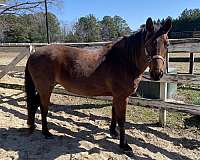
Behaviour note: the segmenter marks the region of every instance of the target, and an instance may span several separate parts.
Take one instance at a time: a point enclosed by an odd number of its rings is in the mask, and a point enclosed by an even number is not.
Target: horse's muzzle
[[[156,81],[160,80],[163,76],[163,71],[161,70],[153,70],[155,71],[150,71],[150,76],[152,80]]]

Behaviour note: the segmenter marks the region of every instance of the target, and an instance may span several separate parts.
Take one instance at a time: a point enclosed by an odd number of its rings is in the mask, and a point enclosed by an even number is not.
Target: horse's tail
[[[36,91],[36,89],[30,73],[28,67],[28,62],[27,62],[25,70],[25,89],[27,105],[28,117],[28,119],[27,124],[33,126],[34,124],[34,120],[35,114],[39,105],[40,105],[40,100],[39,95]]]

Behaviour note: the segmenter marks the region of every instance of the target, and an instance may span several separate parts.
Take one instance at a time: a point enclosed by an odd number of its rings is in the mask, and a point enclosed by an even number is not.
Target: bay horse
[[[163,25],[158,25],[154,24],[151,18],[147,18],[145,27],[132,35],[128,37],[125,37],[110,46],[105,46],[99,49],[92,50],[90,49],[83,49],[72,47],[67,47],[60,45],[51,45],[42,47],[35,51],[28,59],[25,70],[25,87],[28,115],[27,125],[28,124],[31,132],[35,127],[34,123],[36,110],[40,106],[42,118],[42,132],[47,139],[53,135],[48,131],[47,122],[48,106],[50,101],[50,97],[53,89],[56,84],[60,84],[68,91],[76,94],[88,96],[113,96],[112,113],[112,118],[110,128],[110,134],[114,137],[118,137],[118,133],[116,130],[116,123],[119,127],[120,148],[124,151],[133,151],[126,141],[125,132],[125,122],[126,108],[129,95],[135,93],[144,71],[149,65],[150,71],[150,75],[153,80],[158,80],[163,76],[164,64],[164,56],[167,51],[167,34],[172,25],[172,20],[168,17]]]

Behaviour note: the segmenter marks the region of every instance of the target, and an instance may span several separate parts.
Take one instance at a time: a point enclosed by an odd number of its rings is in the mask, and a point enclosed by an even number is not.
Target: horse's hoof
[[[133,153],[132,148],[126,143],[122,145],[120,145],[120,147],[123,151],[125,153]]]
[[[49,140],[54,139],[53,135],[51,136],[45,136],[45,139]]]
[[[53,139],[53,133],[52,135],[49,131],[47,132],[42,132],[46,140],[47,139]]]
[[[28,123],[29,133],[32,134],[36,127],[36,125],[35,124],[29,125]]]
[[[119,137],[119,133],[115,130],[111,130],[110,128],[110,134],[113,139],[118,139]]]

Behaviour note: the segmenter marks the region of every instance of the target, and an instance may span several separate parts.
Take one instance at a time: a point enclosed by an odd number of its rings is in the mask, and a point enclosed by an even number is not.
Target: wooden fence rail
[[[200,106],[187,104],[182,104],[169,102],[166,97],[167,87],[166,83],[172,83],[195,84],[199,84],[200,80],[200,75],[193,75],[194,62],[200,62],[200,58],[195,58],[193,53],[200,53],[200,39],[184,39],[176,40],[174,39],[170,40],[170,45],[168,48],[168,53],[177,53],[186,52],[190,53],[190,57],[186,58],[169,58],[167,55],[167,67],[169,62],[186,61],[190,63],[189,68],[189,74],[179,75],[181,74],[165,74],[163,78],[159,81],[160,85],[160,100],[153,100],[130,97],[129,103],[137,105],[141,105],[147,107],[159,108],[160,112],[159,120],[163,127],[166,123],[166,110],[173,110],[191,113],[191,114],[195,114],[200,115]],[[7,65],[0,65],[0,80],[4,76],[10,71],[24,71],[24,66],[16,66],[16,64],[22,60],[26,56],[32,53],[35,49],[35,48],[47,45],[49,44],[44,43],[15,43],[17,44],[10,43],[6,43],[0,44],[0,52],[2,48],[7,50],[15,48],[23,48],[20,54],[19,54]],[[88,47],[94,46],[98,46],[107,45],[113,42],[93,42],[91,43],[60,43],[63,45],[81,47],[90,46]],[[73,95],[72,93],[69,93],[63,89],[57,88],[53,91],[56,93],[68,94]],[[145,73],[143,81],[149,81],[149,75]],[[112,99],[109,97],[95,97],[102,99]],[[181,57],[181,53],[180,56]]]
[[[191,59],[193,59],[193,56],[192,58],[186,57],[170,57],[169,60],[169,62],[190,62]],[[194,58],[194,62],[200,62],[200,57],[196,58]]]

